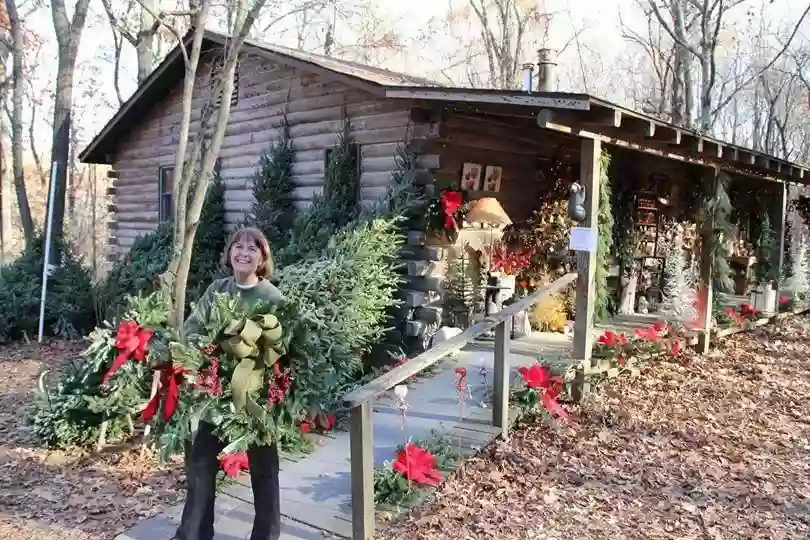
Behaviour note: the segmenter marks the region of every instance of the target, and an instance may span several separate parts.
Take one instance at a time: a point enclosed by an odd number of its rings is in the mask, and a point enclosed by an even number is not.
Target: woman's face
[[[235,274],[245,275],[256,274],[257,269],[263,259],[261,251],[259,247],[253,239],[245,237],[237,239],[232,246],[230,252],[230,263]]]

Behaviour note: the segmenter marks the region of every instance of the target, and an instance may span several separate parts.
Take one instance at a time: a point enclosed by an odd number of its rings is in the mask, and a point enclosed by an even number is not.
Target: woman
[[[228,241],[223,254],[223,265],[230,270],[232,276],[212,282],[198,303],[197,308],[185,323],[184,330],[187,336],[199,332],[201,320],[209,315],[214,293],[229,293],[247,303],[279,303],[283,301],[283,297],[277,288],[269,282],[268,278],[272,272],[272,260],[267,239],[262,232],[253,228],[242,228],[234,233]],[[176,540],[214,540],[214,524],[215,480],[219,466],[218,455],[226,445],[213,434],[214,425],[202,422],[192,442],[187,442],[185,451],[187,494],[180,525],[175,536]],[[254,501],[255,516],[250,540],[278,540],[281,530],[279,500],[279,458],[277,449],[275,445],[248,450],[248,455]]]

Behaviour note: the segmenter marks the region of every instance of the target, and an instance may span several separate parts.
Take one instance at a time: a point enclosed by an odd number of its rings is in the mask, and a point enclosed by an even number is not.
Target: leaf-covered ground
[[[152,516],[183,495],[181,467],[157,470],[154,457],[136,450],[115,450],[96,455],[47,451],[37,447],[24,429],[23,412],[31,402],[38,376],[44,369],[55,370],[81,350],[82,345],[54,342],[44,346],[33,344],[0,347],[0,540],[109,540],[141,519]]]
[[[499,443],[465,465],[441,487],[431,501],[379,534],[384,540],[543,539],[571,540],[636,539],[810,539],[810,320],[804,319],[781,326],[733,336],[707,357],[686,357],[681,363],[663,362],[650,366],[640,378],[616,380],[577,410],[575,424],[554,429],[541,425],[522,426],[508,443]]]

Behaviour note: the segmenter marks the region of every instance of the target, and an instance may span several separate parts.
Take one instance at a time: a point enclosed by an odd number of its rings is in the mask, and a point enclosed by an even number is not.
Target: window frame
[[[174,169],[174,165],[163,165],[158,167],[158,221],[161,223],[171,221],[172,195],[171,182]],[[164,207],[164,200],[168,198],[168,207]],[[169,186],[168,192],[166,189],[167,182]]]

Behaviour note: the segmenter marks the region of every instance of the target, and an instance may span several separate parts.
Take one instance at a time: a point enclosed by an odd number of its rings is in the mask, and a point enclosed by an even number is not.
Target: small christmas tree
[[[694,283],[691,273],[687,267],[683,247],[683,228],[678,224],[673,240],[672,245],[667,255],[664,270],[664,279],[663,300],[658,311],[669,321],[674,324],[681,324],[694,319],[697,313],[695,307],[696,294],[694,288]]]
[[[462,313],[462,321],[454,321],[456,326],[460,326],[462,322],[467,323],[475,307],[481,300],[477,298],[481,289],[471,274],[472,264],[465,244],[458,252],[457,256],[449,263],[445,302],[448,311],[455,317]]]

